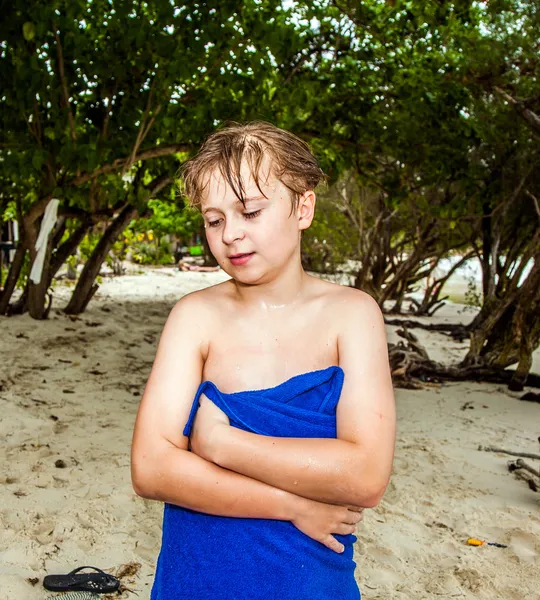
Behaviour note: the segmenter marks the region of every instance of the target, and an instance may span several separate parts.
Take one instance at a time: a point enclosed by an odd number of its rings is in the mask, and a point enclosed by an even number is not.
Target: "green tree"
[[[532,349],[539,344],[538,277],[538,146],[540,86],[538,80],[538,34],[540,16],[534,3],[511,1],[483,3],[464,2],[430,3],[402,1],[361,3],[338,0],[305,4],[298,11],[307,18],[319,15],[322,28],[334,27],[336,46],[322,49],[302,70],[307,98],[301,127],[324,157],[335,182],[346,169],[354,169],[361,188],[381,197],[370,218],[376,229],[366,229],[365,215],[345,209],[354,227],[362,223],[361,237],[374,239],[361,254],[357,285],[373,293],[381,302],[394,297],[398,306],[404,290],[424,272],[426,260],[439,259],[443,250],[462,245],[475,252],[483,265],[483,308],[471,326],[472,340],[467,362],[505,367],[520,360],[515,380],[523,382],[530,366]],[[406,250],[393,265],[395,250]]]
[[[268,83],[282,67],[290,76],[290,66],[302,45],[301,34],[279,2],[273,0],[215,1],[202,5],[186,1],[175,6],[166,0],[155,0],[142,4],[133,0],[70,2],[63,0],[39,0],[31,5],[20,1],[6,7],[1,32],[3,56],[0,66],[1,79],[9,84],[3,90],[1,156],[2,204],[16,202],[22,234],[21,245],[0,299],[0,312],[6,312],[26,252],[35,260],[34,246],[42,216],[51,197],[60,198],[59,220],[49,239],[44,274],[40,285],[29,284],[24,301],[34,318],[46,317],[45,296],[54,272],[52,257],[62,258],[74,250],[88,229],[102,220],[110,223],[87,268],[83,271],[68,307],[69,313],[83,310],[95,288],[93,278],[119,232],[144,208],[149,199],[167,190],[181,161],[194,151],[213,127],[227,120],[273,116],[272,88]],[[62,238],[66,218],[77,219],[80,224],[61,251],[54,245]],[[284,63],[277,64],[274,54],[279,54]]]

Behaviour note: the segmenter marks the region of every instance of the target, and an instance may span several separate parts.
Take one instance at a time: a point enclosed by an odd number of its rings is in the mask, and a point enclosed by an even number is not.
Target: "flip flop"
[[[99,600],[99,595],[92,592],[69,592],[60,596],[62,600]],[[55,600],[60,598],[59,594],[58,595],[50,596],[45,600]]]
[[[109,593],[118,590],[120,583],[119,579],[95,567],[89,566],[81,566],[67,574],[57,575],[46,575],[42,583],[46,589],[52,591],[89,591],[97,593]],[[83,569],[94,569],[98,573],[77,573]]]

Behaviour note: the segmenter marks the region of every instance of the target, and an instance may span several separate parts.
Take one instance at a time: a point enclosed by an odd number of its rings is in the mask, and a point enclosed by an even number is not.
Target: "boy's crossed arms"
[[[367,294],[344,287],[338,295],[336,310],[331,312],[338,321],[338,361],[346,374],[337,410],[337,439],[287,438],[257,435],[231,427],[225,414],[203,395],[190,441],[192,452],[187,452],[188,440],[181,432],[200,381],[209,339],[204,324],[211,321],[203,296],[197,293],[187,295],[173,309],[162,334],[155,362],[137,415],[132,452],[132,478],[135,491],[140,495],[215,515],[289,520],[306,534],[336,551],[344,548],[331,534],[353,533],[365,507],[374,507],[382,496],[389,480],[394,450],[395,412],[383,319],[377,304]]]

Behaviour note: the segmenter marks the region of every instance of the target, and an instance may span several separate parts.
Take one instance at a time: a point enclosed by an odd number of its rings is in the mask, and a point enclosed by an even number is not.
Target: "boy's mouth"
[[[253,256],[254,252],[250,253],[245,253],[241,254],[233,255],[229,257],[230,262],[235,266],[243,265],[244,264],[248,262],[252,256]]]

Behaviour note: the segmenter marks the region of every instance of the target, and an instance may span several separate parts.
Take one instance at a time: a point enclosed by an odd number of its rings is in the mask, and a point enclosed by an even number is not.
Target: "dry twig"
[[[503,449],[487,446],[482,446],[480,445],[477,450],[481,450],[491,452],[501,453],[510,455],[533,459],[540,460],[540,455],[532,453],[511,451]]]

